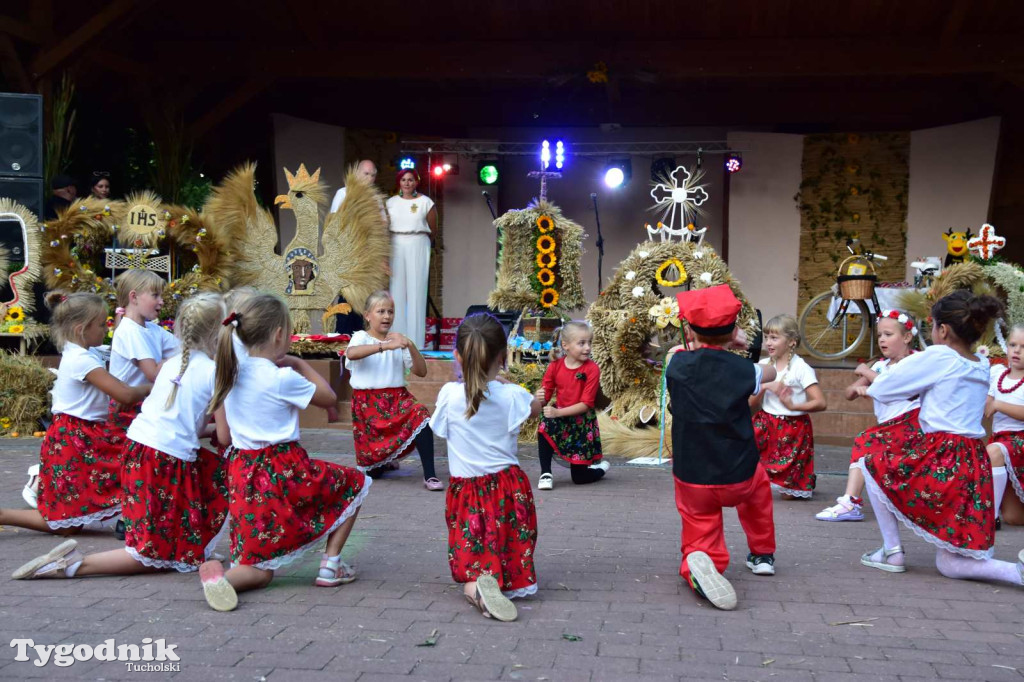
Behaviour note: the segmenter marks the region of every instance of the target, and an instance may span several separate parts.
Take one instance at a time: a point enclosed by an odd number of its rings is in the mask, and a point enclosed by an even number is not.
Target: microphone
[[[597,196],[597,194],[595,193],[591,193],[590,196],[592,200],[596,200]]]
[[[597,230],[597,239],[595,243],[598,249],[598,290],[600,291],[603,285],[603,271],[604,241],[601,229],[596,193],[591,193],[590,196],[594,211]]]
[[[491,197],[487,191],[482,191],[481,194],[485,200],[491,213],[493,221],[497,219],[496,212],[491,200]]]

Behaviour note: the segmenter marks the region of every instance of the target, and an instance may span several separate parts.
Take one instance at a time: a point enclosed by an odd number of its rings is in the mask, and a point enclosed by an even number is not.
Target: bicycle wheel
[[[835,294],[829,291],[814,297],[804,309],[800,317],[799,326],[803,345],[811,355],[824,360],[840,359],[850,354],[863,342],[870,326],[862,302],[854,300],[842,299],[837,310],[828,315]]]

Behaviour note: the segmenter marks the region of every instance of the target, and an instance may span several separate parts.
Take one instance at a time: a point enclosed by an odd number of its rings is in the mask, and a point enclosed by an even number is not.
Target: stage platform
[[[811,414],[816,443],[844,446],[851,445],[854,437],[865,429],[876,424],[871,401],[865,398],[847,402],[842,390],[853,381],[852,371],[856,366],[854,362],[820,364],[812,363],[829,405],[827,412]],[[330,381],[338,396],[339,422],[328,424],[325,411],[317,409],[305,410],[302,415],[301,427],[351,430],[351,394],[347,372],[343,373],[340,360],[310,360],[315,369]],[[431,353],[426,359],[428,372],[425,378],[408,375],[408,388],[415,397],[432,411],[439,391],[443,384],[455,380],[453,361],[450,354]]]

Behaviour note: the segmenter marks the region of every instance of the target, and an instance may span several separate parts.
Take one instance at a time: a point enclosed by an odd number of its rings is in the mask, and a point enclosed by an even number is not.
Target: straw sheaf
[[[538,310],[542,308],[539,294],[532,288],[530,278],[537,269],[535,228],[537,219],[543,214],[552,218],[557,243],[558,277],[556,285],[559,295],[558,310],[570,310],[582,308],[585,302],[580,275],[580,261],[584,231],[581,226],[565,217],[557,206],[549,202],[539,201],[522,210],[511,210],[495,221],[501,247],[496,285],[489,297],[488,304],[493,308],[505,311]]]
[[[328,216],[324,225],[323,236],[324,254],[321,258],[321,272],[334,272],[338,278],[335,294],[340,291],[355,312],[361,314],[366,298],[376,290],[387,288],[389,279],[390,237],[382,212],[384,197],[376,187],[362,182],[356,174],[356,166],[351,166],[345,181],[346,195],[339,211]]]
[[[594,330],[592,349],[593,358],[601,368],[601,388],[612,401],[611,414],[627,427],[639,425],[641,410],[646,416],[658,412],[661,376],[644,358],[643,349],[656,330],[655,321],[648,313],[663,297],[656,280],[656,272],[667,260],[676,259],[683,264],[690,287],[694,290],[727,283],[742,304],[738,322],[750,339],[757,333],[756,314],[744,295],[737,280],[732,277],[727,266],[710,246],[684,242],[644,242],[637,246],[621,264],[610,282],[586,315]]]
[[[625,425],[621,421],[603,413],[598,413],[598,421],[603,450],[628,459],[643,457],[658,456],[661,435],[660,429],[655,427],[641,428],[632,428]],[[666,413],[665,441],[662,456],[669,459],[672,455],[671,426],[671,415]]]
[[[84,265],[72,251],[73,246],[80,253],[93,255],[102,264],[103,248],[112,242],[114,233],[111,226],[114,210],[124,211],[123,202],[103,202],[89,198],[74,201],[53,220],[47,222],[40,231],[40,261],[47,288],[98,293],[109,301],[116,299],[111,283],[94,272],[91,265]],[[103,216],[103,209],[110,205],[111,216]]]
[[[50,409],[49,393],[55,380],[55,375],[45,368],[35,357],[18,355],[11,353],[0,353],[0,417],[5,417],[11,420],[10,431],[30,434],[40,429],[40,420],[48,414]]]
[[[123,246],[131,248],[155,248],[164,236],[160,234],[156,230],[146,233],[137,232],[130,227],[128,213],[131,208],[140,204],[151,207],[157,210],[159,220],[164,222],[164,232],[167,233],[167,222],[174,219],[177,215],[168,207],[164,208],[161,197],[150,190],[136,191],[126,197],[124,201],[109,202],[112,223],[118,225],[118,238]],[[166,220],[162,217],[164,209],[170,212],[172,217]]]
[[[20,305],[26,313],[36,310],[36,303],[32,283],[38,280],[42,272],[39,225],[36,216],[24,206],[8,198],[2,198],[0,202],[0,214],[7,213],[12,213],[18,216],[25,224],[25,234],[28,242],[25,246],[25,259],[27,267],[25,271],[10,277],[10,281],[18,293],[18,300],[2,302],[2,306]]]

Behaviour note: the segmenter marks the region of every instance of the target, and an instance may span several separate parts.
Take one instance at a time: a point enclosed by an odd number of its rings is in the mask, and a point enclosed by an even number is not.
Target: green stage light
[[[499,171],[497,165],[492,162],[481,162],[478,169],[478,183],[481,185],[493,185],[497,183],[499,179]]]

